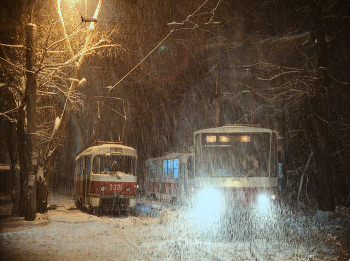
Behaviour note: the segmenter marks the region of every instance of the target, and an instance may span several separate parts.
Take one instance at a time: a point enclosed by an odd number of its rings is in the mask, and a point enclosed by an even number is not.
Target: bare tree
[[[47,201],[48,185],[50,178],[55,151],[62,142],[69,116],[82,108],[83,104],[83,96],[78,89],[85,81],[81,76],[81,68],[87,56],[104,48],[113,48],[117,44],[111,44],[106,37],[99,38],[92,22],[82,23],[79,16],[75,26],[71,24],[68,31],[64,18],[71,15],[63,10],[59,0],[52,5],[34,2],[30,7],[31,21],[39,24],[38,35],[36,35],[37,42],[35,73],[37,80],[36,102],[37,106],[36,113],[37,123],[38,166],[36,175],[38,180],[37,203],[37,211],[41,212],[46,211]],[[15,48],[23,48],[23,45],[19,46],[4,43],[2,47],[10,49],[3,52],[2,64],[16,71],[14,75],[21,80],[25,71],[22,67],[21,60],[11,60],[14,56],[10,56]],[[1,115],[9,121],[18,122],[18,129],[24,130],[25,116],[21,110],[27,101],[18,99],[18,106],[11,109],[18,113],[12,115],[10,111],[4,111]],[[95,7],[94,19],[97,19],[103,1],[100,0]],[[24,147],[19,147],[19,154],[20,163],[25,162]],[[21,192],[22,198],[25,193],[24,189],[16,189],[17,193]],[[23,200],[21,200],[21,209],[25,208]],[[24,91],[23,84],[20,89],[23,95]],[[25,178],[19,185],[24,186]],[[3,72],[9,77],[9,72]],[[17,141],[24,144],[24,140]],[[21,171],[25,171],[24,166]]]

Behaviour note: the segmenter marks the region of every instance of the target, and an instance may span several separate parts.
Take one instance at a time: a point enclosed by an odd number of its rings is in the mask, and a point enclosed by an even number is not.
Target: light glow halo
[[[225,207],[224,198],[222,194],[218,189],[212,188],[205,188],[200,190],[196,196],[193,207],[191,215],[193,219],[196,226],[201,229],[210,227],[217,224],[220,220],[220,218],[223,212]]]

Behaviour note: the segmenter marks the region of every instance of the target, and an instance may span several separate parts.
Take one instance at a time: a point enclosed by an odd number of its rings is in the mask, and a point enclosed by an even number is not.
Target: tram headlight
[[[214,188],[207,188],[202,190],[197,194],[192,211],[192,215],[197,225],[202,226],[209,226],[220,220],[220,216],[223,211],[224,205],[224,199],[220,191]]]
[[[103,193],[106,189],[106,187],[105,186],[101,186],[100,189]]]
[[[130,187],[126,187],[125,191],[128,192],[132,191],[131,190],[131,188]]]
[[[264,194],[262,194],[258,196],[257,200],[257,204],[259,209],[263,210],[267,209],[270,205],[270,203],[271,199],[266,195]]]

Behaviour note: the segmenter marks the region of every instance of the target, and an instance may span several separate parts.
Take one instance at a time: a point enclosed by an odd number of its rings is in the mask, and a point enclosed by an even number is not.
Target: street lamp
[[[81,18],[82,22],[92,22],[97,23],[97,18],[84,18],[82,15]]]

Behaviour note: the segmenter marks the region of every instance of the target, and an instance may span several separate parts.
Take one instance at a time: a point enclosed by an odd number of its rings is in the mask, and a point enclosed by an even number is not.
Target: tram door
[[[86,163],[84,176],[83,177],[83,186],[84,204],[88,204],[89,202],[88,203],[89,186],[90,182],[91,164],[91,158],[89,157],[87,158],[85,158],[85,163]]]

